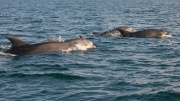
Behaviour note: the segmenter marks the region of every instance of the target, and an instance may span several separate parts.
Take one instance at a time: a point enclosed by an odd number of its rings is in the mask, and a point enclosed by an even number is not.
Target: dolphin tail
[[[11,48],[23,45],[28,45],[28,43],[16,38],[12,36],[7,36],[6,38],[10,41],[12,45]]]

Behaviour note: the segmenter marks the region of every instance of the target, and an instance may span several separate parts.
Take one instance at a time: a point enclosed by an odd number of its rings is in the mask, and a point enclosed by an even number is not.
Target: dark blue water
[[[49,53],[26,56],[18,56],[14,57],[8,56],[0,56],[0,101],[180,101],[180,12],[180,0],[0,0],[0,48],[1,54],[10,47],[10,43],[5,37],[9,35],[17,37],[30,43],[44,42],[49,38],[57,38],[61,36],[66,39],[78,37],[80,34],[91,40],[98,48],[84,52],[60,53]],[[169,32],[173,37],[165,39],[127,38],[96,37],[90,34],[94,31],[103,31],[124,25],[132,27],[137,30],[141,30],[149,28],[163,29]]]

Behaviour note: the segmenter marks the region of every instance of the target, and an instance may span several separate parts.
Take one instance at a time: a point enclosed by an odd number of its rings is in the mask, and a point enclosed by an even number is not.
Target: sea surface
[[[0,0],[0,101],[180,101],[180,0]],[[67,53],[55,52],[24,56],[7,56],[4,52],[11,46],[10,42],[6,38],[7,35],[13,36],[32,44],[36,43],[45,42],[48,38],[52,38],[56,39],[60,36],[65,39],[75,38],[82,35],[93,42],[97,48],[92,50]],[[106,31],[120,26],[129,26],[133,28],[137,31],[145,29],[161,29],[165,30],[171,34],[172,38],[113,38],[106,36],[94,36],[90,33],[94,31]]]

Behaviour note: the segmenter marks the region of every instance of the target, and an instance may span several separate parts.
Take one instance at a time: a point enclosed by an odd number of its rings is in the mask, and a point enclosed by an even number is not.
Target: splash
[[[0,44],[0,50],[6,50],[10,48],[10,46],[1,46]]]
[[[65,39],[60,36],[59,36],[58,40],[60,41],[58,42],[64,42]]]
[[[0,56],[17,56],[13,54],[11,54],[3,52],[11,47],[9,46],[0,46]]]

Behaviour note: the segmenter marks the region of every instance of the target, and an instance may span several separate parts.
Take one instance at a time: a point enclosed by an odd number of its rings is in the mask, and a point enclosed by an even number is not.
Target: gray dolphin
[[[129,37],[144,38],[167,38],[172,36],[167,32],[163,30],[159,29],[145,29],[147,30],[137,31],[138,32],[124,34],[122,37]]]
[[[103,32],[92,32],[93,35],[101,36],[102,35],[106,35],[117,38],[120,37],[121,37],[129,33],[135,32],[136,31],[132,28],[127,26],[121,26],[123,27],[119,27]]]
[[[12,45],[11,45],[10,49],[8,49],[5,53],[17,55],[30,55],[43,53],[48,52],[68,52],[73,51],[82,50],[82,51],[94,48],[96,48],[95,44],[94,46],[93,43],[89,40],[88,40],[81,36],[78,38],[67,40],[63,42],[53,41],[40,43],[34,44],[30,44],[21,40],[11,36],[7,36],[6,38],[10,41]]]

